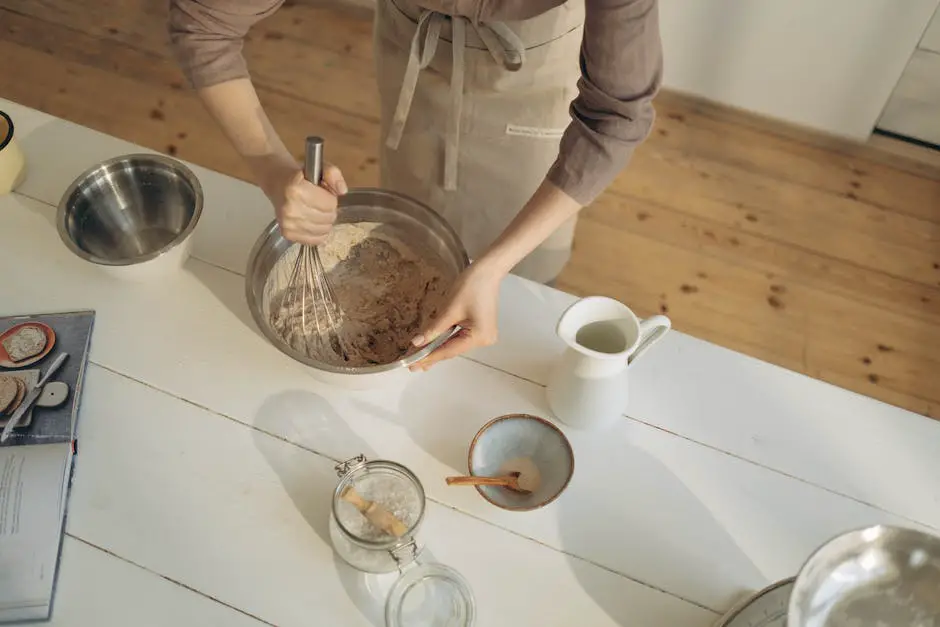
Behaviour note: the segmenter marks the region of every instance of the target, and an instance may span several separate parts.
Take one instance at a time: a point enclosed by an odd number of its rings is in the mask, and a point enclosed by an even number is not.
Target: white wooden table
[[[265,341],[252,325],[243,294],[243,271],[251,244],[272,213],[258,188],[191,164],[205,189],[206,202],[193,257],[182,274],[165,282],[137,285],[115,282],[64,249],[53,226],[54,208],[65,188],[83,169],[119,153],[153,152],[1,99],[0,108],[12,115],[30,174],[17,193],[0,198],[0,315],[93,308],[98,311],[79,425],[79,449],[52,625],[143,627],[154,625],[382,625],[383,592],[394,577],[365,577],[342,564],[332,553],[326,530],[336,461],[361,453],[402,462],[420,477],[432,502],[419,538],[435,558],[466,575],[475,593],[481,626],[628,625],[636,627],[705,627],[742,595],[795,573],[813,548],[846,529],[882,522],[936,530],[940,525],[940,423],[672,331],[634,367],[629,415],[604,437],[566,430],[576,451],[576,474],[562,498],[542,510],[516,514],[491,507],[471,489],[447,488],[443,477],[465,471],[467,444],[481,424],[502,413],[525,412],[548,416],[543,387],[547,368],[562,349],[552,327],[572,296],[510,276],[502,289],[500,344],[414,375],[404,389],[355,393],[325,387]]]

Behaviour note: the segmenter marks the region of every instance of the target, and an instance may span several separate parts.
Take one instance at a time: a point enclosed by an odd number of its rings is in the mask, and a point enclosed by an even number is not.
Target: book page
[[[71,445],[65,444],[0,447],[0,616],[4,609],[36,605],[44,607],[50,601],[62,531],[64,478],[71,455]]]

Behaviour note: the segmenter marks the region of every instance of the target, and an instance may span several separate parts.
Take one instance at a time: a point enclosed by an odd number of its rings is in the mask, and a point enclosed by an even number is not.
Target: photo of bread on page
[[[9,422],[13,422],[4,439],[0,436],[0,446],[51,443],[67,441],[73,437],[75,416],[77,412],[75,391],[80,386],[87,357],[94,316],[92,312],[74,312],[8,317],[0,317],[0,435]]]
[[[45,357],[53,349],[56,339],[55,331],[47,325],[39,322],[24,322],[4,330],[0,330],[0,368],[21,368],[32,365]]]

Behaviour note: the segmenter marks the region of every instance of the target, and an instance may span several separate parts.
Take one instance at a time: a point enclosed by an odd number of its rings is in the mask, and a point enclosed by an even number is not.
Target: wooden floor
[[[578,294],[605,294],[624,300],[641,315],[667,312],[678,330],[914,411],[940,419],[940,159],[921,163],[873,146],[853,146],[667,93],[658,98],[658,120],[651,138],[638,152],[629,168],[595,206],[585,209],[577,231],[575,256],[559,282],[562,288]],[[238,177],[248,173],[183,81],[166,48],[164,0],[0,0],[0,96]],[[332,155],[354,186],[376,183],[377,110],[371,63],[371,26],[368,14],[309,0],[291,2],[252,33],[246,51],[261,97],[286,142],[300,155],[304,136],[314,131],[327,136]]]

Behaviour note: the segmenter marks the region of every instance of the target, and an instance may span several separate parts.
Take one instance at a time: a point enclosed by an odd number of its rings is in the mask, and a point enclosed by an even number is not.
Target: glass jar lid
[[[409,540],[423,519],[426,505],[425,493],[419,480],[411,471],[399,464],[385,460],[366,461],[362,455],[337,466],[337,472],[342,479],[334,492],[333,503],[333,513],[340,529],[352,541],[369,548],[385,548],[395,546]]]
[[[413,566],[405,570],[402,576],[393,584],[386,602],[386,627],[468,627],[474,624],[475,616],[475,601],[469,584],[458,572],[447,566],[435,562]]]

